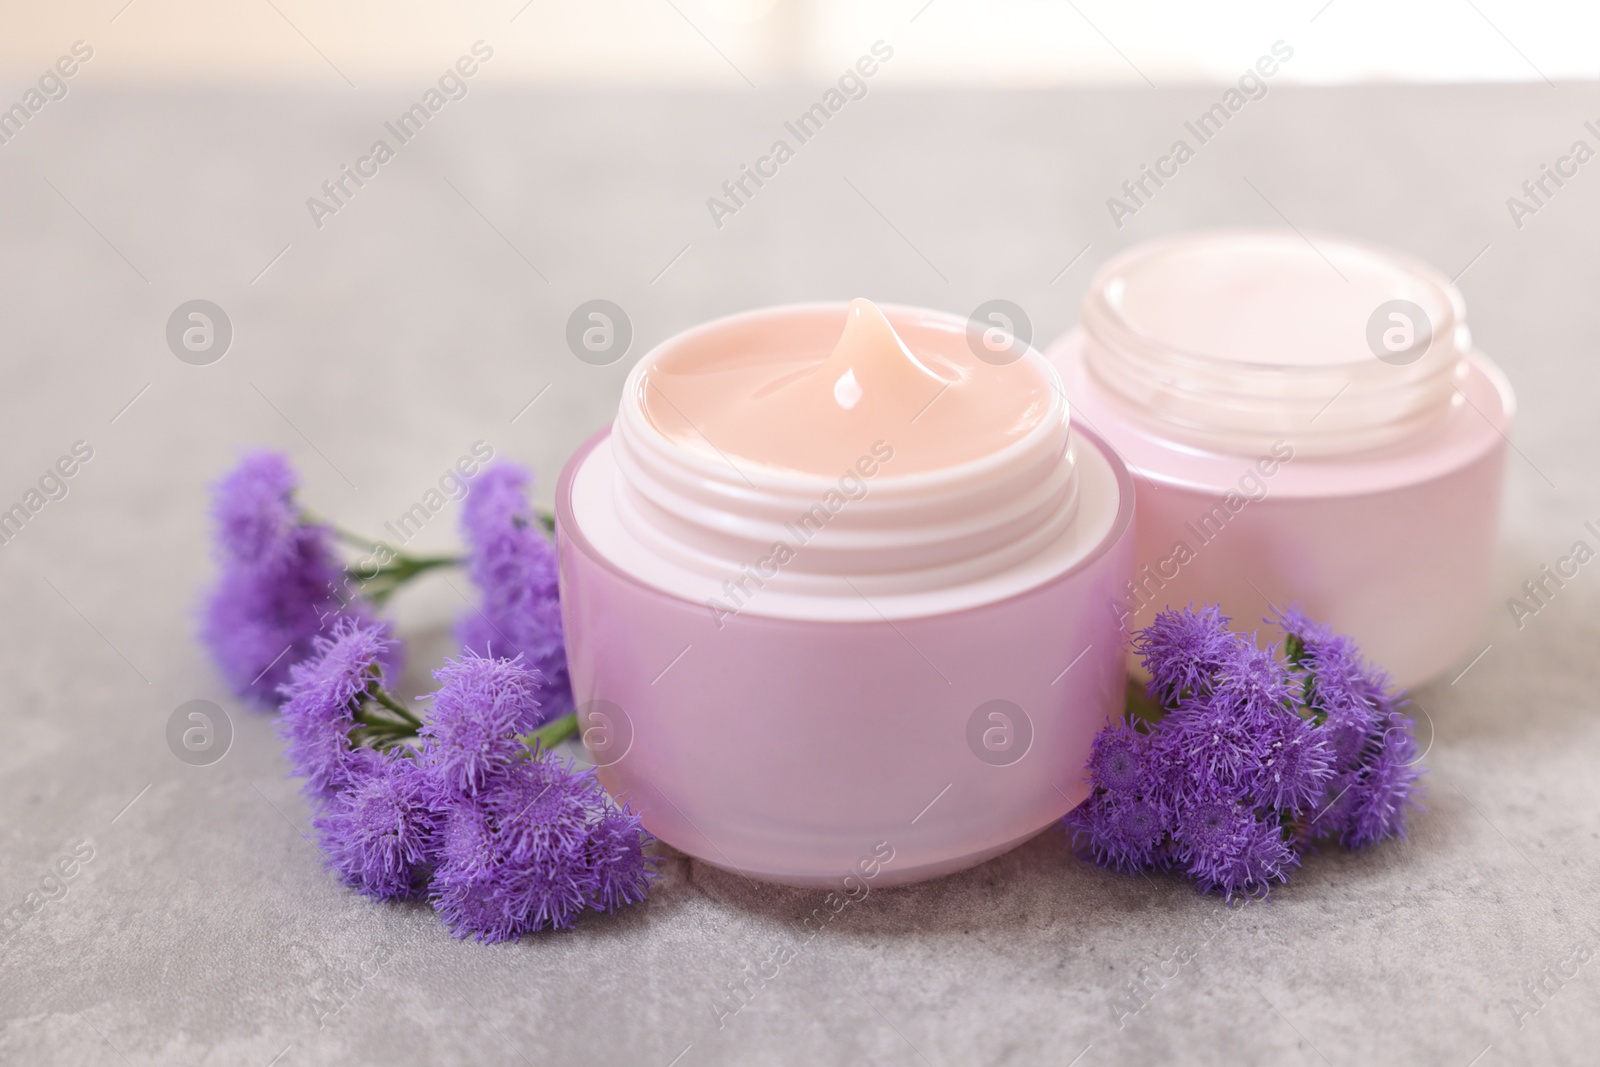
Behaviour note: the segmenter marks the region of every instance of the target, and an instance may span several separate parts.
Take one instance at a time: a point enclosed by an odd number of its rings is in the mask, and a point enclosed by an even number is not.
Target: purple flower
[[[644,847],[652,838],[643,828],[639,814],[624,806],[610,805],[590,831],[586,845],[584,863],[594,874],[595,884],[590,905],[597,910],[611,912],[622,906],[642,901],[648,894],[655,875],[653,858],[645,856]]]
[[[1373,736],[1352,767],[1335,775],[1326,788],[1325,808],[1314,814],[1307,833],[1317,839],[1333,839],[1349,848],[1362,848],[1390,837],[1404,837],[1406,808],[1417,807],[1415,796],[1421,772],[1415,765],[1418,758],[1412,722],[1400,713],[1391,711],[1385,717],[1385,727]]]
[[[1413,722],[1398,710],[1404,698],[1393,690],[1387,674],[1367,664],[1352,641],[1310,621],[1296,606],[1281,613],[1278,622],[1289,638],[1291,657],[1303,674],[1302,685],[1308,710],[1321,722],[1317,732],[1325,738],[1334,775],[1323,790],[1306,832],[1313,839],[1334,839],[1349,847],[1364,847],[1391,836],[1403,836],[1406,809],[1414,806],[1420,775]]]
[[[1093,859],[1100,865],[1126,873],[1135,873],[1146,869],[1155,861],[1157,851],[1170,828],[1161,808],[1152,801],[1124,794],[1098,792],[1067,816],[1067,825],[1075,840],[1085,845]]]
[[[489,659],[470,652],[459,660],[451,660],[433,675],[441,684],[419,735],[424,739],[424,760],[445,792],[465,797],[481,792],[493,779],[507,774],[528,751],[519,736],[534,729],[541,722],[540,707],[535,695],[541,689],[539,672],[526,669],[520,659]]]
[[[1287,668],[1271,651],[1259,649],[1250,640],[1236,640],[1231,649],[1224,653],[1210,691],[1210,702],[1215,706],[1226,708],[1256,723],[1263,723],[1288,710],[1295,695]]]
[[[293,535],[302,520],[293,496],[297,486],[297,477],[286,456],[276,452],[259,450],[246,453],[235,468],[214,486],[213,515],[217,525],[219,546],[224,556],[243,566],[264,570],[274,570],[287,564],[295,554]]]
[[[1267,890],[1273,882],[1286,882],[1289,870],[1298,864],[1298,857],[1277,822],[1258,820],[1250,807],[1229,796],[1219,794],[1196,801],[1180,814],[1173,835],[1175,856],[1203,891],[1221,892],[1228,898],[1243,890]]]
[[[521,654],[527,666],[541,675],[539,698],[543,718],[547,720],[571,710],[572,699],[567,669],[558,596],[558,563],[555,548],[544,532],[526,496],[532,480],[530,472],[502,460],[489,466],[472,479],[463,507],[463,532],[469,547],[468,573],[483,595],[482,606],[463,617],[457,630],[464,649],[486,656],[513,658]]]
[[[299,527],[291,536],[292,554],[288,562],[271,571],[226,564],[202,611],[201,638],[237,694],[263,706],[271,706],[272,696],[288,677],[289,667],[310,652],[312,640],[339,608],[329,590],[342,576],[321,529],[315,527]]]
[[[1212,680],[1235,653],[1241,639],[1228,629],[1229,618],[1213,605],[1199,610],[1161,611],[1149,626],[1134,635],[1133,646],[1150,675],[1149,694],[1169,708],[1185,696],[1209,693]]]
[[[1109,724],[1098,733],[1094,741],[1089,766],[1090,778],[1096,786],[1120,795],[1136,796],[1148,792],[1153,784],[1147,757],[1148,739],[1131,726],[1125,723]]]
[[[342,604],[337,593],[345,574],[332,548],[332,534],[326,527],[305,523],[293,501],[295,475],[286,458],[275,452],[251,452],[215,487],[214,514],[221,574],[203,605],[199,636],[236,693],[263,707],[273,705],[273,696],[288,679],[290,667],[311,652],[314,638],[342,615],[364,620],[371,617],[361,609]],[[400,655],[398,645],[387,653],[396,665]]]
[[[1189,773],[1185,775],[1167,775],[1164,780],[1172,804],[1183,804],[1187,799],[1184,794],[1191,782],[1224,784],[1232,788],[1250,776],[1259,760],[1261,741],[1259,726],[1235,708],[1200,698],[1187,698],[1166,716],[1154,736],[1153,746],[1165,763],[1182,767]]]
[[[348,779],[346,787],[330,798],[314,822],[329,866],[345,884],[380,901],[415,896],[423,889],[437,848],[439,830],[443,817],[438,795],[423,766],[405,749],[381,751],[365,748],[352,752],[346,764]]]
[[[1375,686],[1367,676],[1348,639],[1339,638],[1327,643],[1308,643],[1302,663],[1308,670],[1307,705],[1320,719],[1331,748],[1342,765],[1358,757],[1361,747],[1377,728],[1380,719],[1391,703],[1380,685]]]
[[[1200,889],[1225,894],[1261,891],[1286,880],[1306,842],[1328,838],[1356,848],[1402,833],[1419,772],[1412,723],[1399,710],[1386,676],[1364,664],[1353,642],[1313,623],[1295,608],[1280,617],[1288,660],[1227,629],[1228,620],[1211,606],[1202,610],[1164,611],[1133,640],[1152,676],[1148,692],[1166,707],[1145,733],[1123,722],[1108,725],[1096,738],[1088,764],[1092,795],[1065,820],[1075,839],[1100,864],[1130,873],[1155,866],[1180,868]]]
[[[285,754],[295,775],[307,779],[303,791],[312,798],[326,800],[352,783],[352,750],[349,731],[356,725],[353,710],[374,682],[381,684],[387,673],[386,663],[391,647],[387,624],[347,619],[336,621],[329,635],[313,638],[311,657],[291,667],[290,680],[282,689],[284,697],[278,728],[285,742]]]
[[[1333,773],[1330,752],[1321,731],[1307,721],[1288,712],[1274,718],[1262,731],[1255,774],[1248,783],[1250,793],[1268,806],[1293,814],[1301,812],[1323,796]]]
[[[508,941],[532,930],[569,928],[586,908],[605,910],[644,898],[654,873],[649,859],[643,855],[645,836],[634,813],[613,808],[591,772],[575,772],[570,763],[542,751],[512,765],[475,796],[452,802],[445,823],[429,898],[454,934],[489,942]]]
[[[1084,845],[1099,864],[1132,874],[1154,863],[1157,851],[1169,829],[1168,809],[1162,799],[1163,771],[1151,739],[1126,723],[1112,723],[1096,736],[1088,768],[1093,788],[1092,798],[1069,815],[1066,823],[1075,840]]]

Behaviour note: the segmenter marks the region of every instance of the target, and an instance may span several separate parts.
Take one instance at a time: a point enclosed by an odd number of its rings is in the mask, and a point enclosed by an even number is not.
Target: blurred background
[[[52,59],[62,43],[94,33],[108,45],[95,74],[114,80],[217,82],[282,81],[312,85],[345,78],[356,85],[426,73],[462,39],[495,34],[497,78],[551,83],[732,85],[823,77],[858,53],[861,43],[890,33],[907,48],[895,80],[1033,86],[1093,83],[1167,84],[1227,80],[1255,58],[1255,40],[1266,33],[1305,32],[1287,80],[1295,83],[1528,81],[1594,78],[1600,67],[1593,45],[1600,22],[1600,8],[1580,0],[1212,0],[999,0],[867,0],[496,0],[492,2],[409,0],[98,0],[94,3],[19,1],[0,9],[0,63],[23,70]]]

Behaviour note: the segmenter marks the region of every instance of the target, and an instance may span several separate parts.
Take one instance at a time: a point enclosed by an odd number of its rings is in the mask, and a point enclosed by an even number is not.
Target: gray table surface
[[[90,841],[94,857],[0,949],[0,1062],[92,1064],[592,1063],[596,1064],[1323,1063],[1592,1063],[1600,995],[1593,916],[1600,859],[1596,644],[1600,581],[1588,567],[1519,631],[1503,602],[1600,518],[1596,417],[1600,163],[1590,163],[1518,229],[1504,201],[1579,137],[1600,108],[1595,87],[1289,89],[1252,104],[1119,231],[1103,201],[1171,142],[1220,90],[915,91],[883,85],[850,106],[719,230],[703,202],[820,93],[809,85],[736,92],[534,91],[482,85],[446,110],[319,230],[304,203],[421,92],[416,85],[332,91],[74,89],[0,150],[0,505],[10,506],[74,440],[90,441],[95,457],[0,555],[0,905],[22,902],[76,842]],[[193,640],[196,596],[210,576],[204,489],[245,443],[284,447],[304,472],[306,500],[352,527],[373,529],[407,509],[475,439],[538,467],[544,500],[563,457],[611,416],[626,369],[651,343],[709,316],[773,302],[866,295],[964,312],[997,295],[1022,303],[1045,341],[1070,327],[1092,268],[1131,241],[1199,225],[1280,223],[1398,245],[1461,277],[1477,338],[1513,378],[1520,401],[1494,604],[1484,604],[1486,653],[1463,675],[1417,692],[1434,725],[1427,802],[1408,839],[1362,854],[1318,853],[1272,901],[1231,913],[1173,880],[1119,877],[1073,858],[1054,831],[972,871],[853,905],[723,1027],[714,1005],[817,904],[817,893],[754,885],[664,849],[663,881],[646,906],[495,948],[452,940],[425,906],[369,904],[323,873],[269,718],[233,701]],[[437,577],[398,602],[415,653],[406,686],[419,693],[444,654],[465,585]],[[568,312],[592,296],[620,302],[637,330],[629,358],[603,369],[577,362],[562,343]],[[237,333],[224,360],[190,367],[167,351],[163,325],[178,303],[199,296],[223,305]],[[191,768],[167,749],[167,717],[188,699],[213,699],[229,710],[236,737],[220,763]],[[1195,956],[1119,1026],[1114,1001],[1183,948]],[[424,530],[428,548],[454,542],[455,509]],[[1529,1014],[1528,984],[1573,968]],[[345,1006],[318,1020],[335,985]]]

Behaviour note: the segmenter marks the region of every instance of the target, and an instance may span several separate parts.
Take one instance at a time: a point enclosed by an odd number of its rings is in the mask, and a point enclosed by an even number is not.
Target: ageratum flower
[[[296,477],[285,455],[259,450],[245,455],[236,468],[215,485],[213,506],[220,573],[202,608],[200,637],[235,693],[263,707],[273,706],[275,694],[288,679],[290,667],[311,652],[313,639],[341,616],[370,620],[365,610],[341,603],[338,593],[344,572],[333,550],[330,529],[306,522],[294,500]],[[392,666],[398,664],[398,644],[388,651]]]
[[[306,779],[303,791],[314,800],[327,800],[352,783],[354,769],[350,732],[356,725],[355,710],[374,683],[381,684],[388,674],[387,663],[392,644],[386,623],[345,618],[337,621],[328,635],[314,637],[310,656],[290,669],[290,681],[281,689],[284,697],[278,727],[293,774]]]
[[[286,456],[276,452],[260,450],[246,453],[235,468],[214,487],[213,516],[217,526],[219,549],[223,557],[248,568],[271,571],[287,565],[295,554],[294,534],[301,523],[300,511],[294,501],[298,479]]]
[[[1323,796],[1332,777],[1331,754],[1324,738],[1312,723],[1295,715],[1279,715],[1261,729],[1254,772],[1245,784],[1250,795],[1260,798],[1268,807],[1297,815],[1307,810]]]
[[[416,896],[424,889],[437,848],[443,810],[430,777],[408,748],[393,748],[383,751],[363,747],[352,752],[346,764],[347,784],[327,801],[314,822],[328,866],[339,876],[342,882],[375,899],[384,900]]]
[[[1149,626],[1134,635],[1133,646],[1151,677],[1148,693],[1163,705],[1171,707],[1188,695],[1202,696],[1209,692],[1216,674],[1237,650],[1241,639],[1227,628],[1230,620],[1214,604],[1197,611],[1161,611]]]
[[[541,676],[538,695],[542,719],[549,720],[570,711],[572,706],[558,596],[558,563],[555,549],[526,497],[533,478],[529,472],[509,462],[499,460],[472,478],[463,506],[462,529],[469,548],[467,571],[483,596],[481,605],[463,616],[457,630],[464,649],[486,657],[521,658]]]
[[[1109,792],[1125,796],[1137,796],[1151,792],[1154,784],[1148,753],[1148,739],[1131,726],[1124,723],[1114,723],[1101,730],[1094,740],[1089,765],[1090,774],[1095,783]]]
[[[1149,689],[1166,713],[1145,730],[1123,722],[1108,725],[1096,738],[1088,766],[1092,789],[1089,799],[1067,817],[1066,825],[1096,863],[1128,873],[1166,866],[1183,871],[1200,889],[1230,897],[1285,882],[1308,841],[1325,838],[1357,848],[1401,833],[1418,774],[1412,723],[1398,711],[1386,677],[1365,665],[1352,642],[1314,624],[1297,611],[1280,616],[1289,661],[1227,629],[1227,619],[1213,608],[1163,612],[1134,640],[1152,677]]]
[[[1277,720],[1280,712],[1290,708],[1295,694],[1287,667],[1273,652],[1257,648],[1253,640],[1239,638],[1220,658],[1209,694],[1209,703],[1249,722],[1261,724]]]
[[[1136,873],[1148,868],[1157,861],[1158,851],[1171,828],[1169,816],[1154,802],[1138,796],[1105,791],[1096,793],[1067,816],[1067,826],[1099,865],[1125,873]]]
[[[1185,775],[1168,774],[1162,786],[1170,804],[1182,804],[1188,799],[1184,794],[1191,780],[1209,788],[1213,783],[1236,787],[1253,775],[1259,762],[1261,743],[1260,726],[1233,706],[1191,696],[1167,714],[1152,743],[1164,763],[1177,765],[1190,772]]]
[[[1289,608],[1277,620],[1289,639],[1298,668],[1304,673],[1302,685],[1308,710],[1321,723],[1317,731],[1327,738],[1333,774],[1319,798],[1306,834],[1314,839],[1331,839],[1350,847],[1364,847],[1391,836],[1404,836],[1406,810],[1417,806],[1415,796],[1420,778],[1413,721],[1399,710],[1404,699],[1394,691],[1386,674],[1366,663],[1353,641],[1309,620],[1299,608]]]
[[[459,937],[489,942],[509,941],[531,930],[569,928],[586,908],[607,911],[645,897],[654,874],[652,862],[642,851],[647,838],[634,812],[613,806],[591,771],[577,772],[569,762],[541,750],[497,775],[477,795],[452,801],[443,824],[439,856],[429,896],[447,927]]]
[[[1126,723],[1111,723],[1096,736],[1088,768],[1094,790],[1089,800],[1067,816],[1067,825],[1100,865],[1128,873],[1140,871],[1154,863],[1162,843],[1171,828],[1171,813],[1164,799],[1164,770],[1150,738]]]
[[[1275,820],[1259,818],[1249,801],[1221,791],[1209,796],[1198,796],[1179,815],[1172,837],[1175,857],[1202,891],[1217,892],[1229,898],[1243,890],[1265,890],[1273,884],[1287,881],[1289,871],[1299,863],[1298,855]]]
[[[644,848],[653,839],[642,827],[639,814],[627,807],[611,804],[591,828],[585,847],[584,866],[593,873],[593,890],[589,905],[596,910],[611,912],[623,906],[641,901],[647,896],[656,873],[654,869],[655,859],[645,855]]]
[[[424,740],[423,758],[445,793],[468,798],[485,789],[493,779],[506,775],[528,752],[520,737],[541,724],[540,704],[534,695],[542,690],[540,673],[526,668],[520,659],[489,659],[469,651],[463,658],[449,661],[433,675],[440,684],[419,734]]]

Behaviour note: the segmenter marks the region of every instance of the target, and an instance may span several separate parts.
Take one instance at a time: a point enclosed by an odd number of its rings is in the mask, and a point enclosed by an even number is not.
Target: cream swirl
[[[630,375],[611,441],[616,469],[613,508],[630,541],[712,589],[755,575],[760,587],[800,596],[843,597],[918,594],[969,585],[1019,567],[1063,542],[1077,512],[1079,479],[1066,402],[1055,371],[1031,348],[1012,364],[998,367],[977,358],[967,346],[965,321],[952,316],[858,302],[778,308],[736,316],[676,336],[647,355]]]

